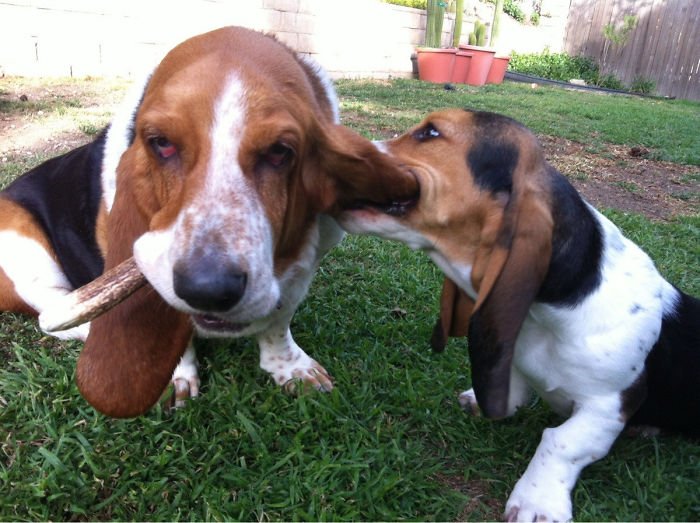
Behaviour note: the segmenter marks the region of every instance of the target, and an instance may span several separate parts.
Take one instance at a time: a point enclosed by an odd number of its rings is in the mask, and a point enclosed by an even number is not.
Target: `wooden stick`
[[[127,298],[137,290],[146,284],[147,280],[141,273],[132,257],[106,272],[98,278],[66,295],[52,307],[42,312],[39,317],[39,322],[42,329],[48,332],[66,330],[87,322],[106,312]]]

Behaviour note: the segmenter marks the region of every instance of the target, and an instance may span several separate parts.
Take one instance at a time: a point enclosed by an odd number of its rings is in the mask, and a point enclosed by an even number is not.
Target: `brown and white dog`
[[[627,422],[651,425],[698,434],[700,430],[700,301],[676,289],[659,274],[650,258],[605,217],[585,202],[561,174],[545,162],[540,145],[530,130],[508,118],[490,113],[453,110],[432,114],[407,134],[377,146],[406,165],[419,177],[421,194],[416,204],[390,214],[371,205],[360,205],[340,216],[340,224],[349,231],[396,240],[427,253],[446,274],[441,303],[441,316],[433,335],[433,346],[441,350],[448,335],[467,336],[473,389],[460,394],[461,406],[493,418],[508,416],[527,403],[533,390],[543,397],[555,411],[569,418],[560,427],[546,429],[536,453],[507,501],[506,515],[509,520],[569,520],[572,516],[570,493],[583,467],[605,456]]]
[[[127,100],[109,127],[94,142],[45,163],[21,177],[0,193],[0,310],[38,314],[50,308],[62,296],[133,255],[150,284],[90,324],[54,334],[63,338],[87,340],[78,362],[77,382],[86,399],[104,414],[120,417],[136,416],[154,405],[172,377],[179,398],[196,395],[199,383],[191,339],[195,330],[205,336],[258,336],[261,366],[281,385],[296,377],[321,390],[333,388],[327,372],[295,343],[288,329],[293,313],[305,295],[321,257],[342,238],[343,231],[323,211],[347,198],[367,198],[390,205],[392,199],[417,190],[415,178],[399,168],[365,139],[339,125],[337,99],[330,79],[312,62],[299,57],[272,37],[238,27],[227,27],[189,39],[171,51],[149,77]]]

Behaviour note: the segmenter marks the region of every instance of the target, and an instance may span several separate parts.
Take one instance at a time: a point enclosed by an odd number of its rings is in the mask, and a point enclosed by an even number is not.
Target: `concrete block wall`
[[[240,25],[272,33],[295,50],[312,56],[335,77],[410,77],[412,73],[411,54],[424,41],[425,11],[368,0],[124,0],[118,2],[106,0],[0,0],[0,74],[35,76],[132,76],[152,67],[172,47],[188,37],[226,25]],[[538,28],[523,28],[531,34],[525,35],[508,25],[502,33],[502,47],[506,53],[525,44],[559,50],[562,38],[554,34],[544,45],[534,35]],[[469,12],[465,20],[462,38],[464,43],[476,17],[491,19],[490,11]],[[450,45],[454,16],[445,19],[443,44]],[[568,0],[545,0],[546,3],[568,4]],[[471,0],[478,6],[488,5]]]

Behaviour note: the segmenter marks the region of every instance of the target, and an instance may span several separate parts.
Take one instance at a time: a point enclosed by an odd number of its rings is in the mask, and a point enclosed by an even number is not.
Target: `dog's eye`
[[[163,136],[157,136],[149,140],[150,145],[160,158],[165,159],[170,158],[174,156],[178,153],[177,147],[173,144],[166,138]]]
[[[271,167],[278,168],[282,167],[288,163],[293,156],[293,150],[289,147],[279,142],[276,142],[264,153],[263,158],[264,162],[271,166]]]
[[[424,142],[436,138],[440,137],[441,135],[437,128],[432,124],[428,124],[421,128],[414,131],[413,136],[417,141]]]

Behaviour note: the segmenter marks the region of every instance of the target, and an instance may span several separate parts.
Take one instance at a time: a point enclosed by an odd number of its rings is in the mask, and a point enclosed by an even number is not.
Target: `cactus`
[[[477,20],[474,26],[474,30],[469,36],[469,45],[485,46],[485,37],[486,25]]]
[[[500,27],[501,16],[502,16],[504,0],[496,0],[490,39],[490,45],[494,47],[498,36]]]
[[[455,21],[453,39],[453,47],[458,48],[460,41],[463,22],[464,0],[456,0]]]
[[[442,29],[446,4],[441,0],[427,0],[427,10],[426,33],[425,46],[430,47],[437,48],[441,47]]]
[[[481,23],[479,23],[477,28],[476,26],[476,31],[477,45],[480,46],[484,46],[485,44],[486,28],[485,24]]]

